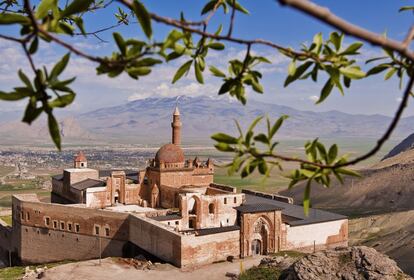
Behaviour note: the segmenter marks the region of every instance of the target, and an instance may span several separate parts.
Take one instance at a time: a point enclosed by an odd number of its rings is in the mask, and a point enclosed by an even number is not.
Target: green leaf
[[[37,50],[38,48],[39,40],[37,36],[33,39],[33,40],[31,44],[30,43],[29,52],[30,54],[34,54]]]
[[[225,47],[225,45],[221,43],[217,42],[214,42],[209,44],[208,43],[207,47],[215,50],[223,50]]]
[[[253,80],[252,78],[251,83],[253,90],[259,93],[263,93],[264,91],[263,86],[254,79]]]
[[[235,1],[234,5],[235,9],[245,14],[249,14],[249,11],[242,6],[236,1]]]
[[[29,79],[23,72],[20,68],[18,72],[19,77],[22,81],[27,87],[28,88],[32,91],[33,91],[33,88],[31,83]]]
[[[188,72],[192,64],[193,60],[189,60],[180,67],[175,74],[172,81],[173,84],[178,80],[186,73]]]
[[[234,85],[236,84],[234,80],[232,79],[230,80],[228,80],[223,83],[219,90],[218,94],[221,95],[231,90]]]
[[[289,75],[285,81],[284,86],[285,87],[286,87],[291,83],[301,77],[302,75],[313,63],[312,61],[308,61],[296,68],[296,70],[293,76],[291,76]]]
[[[113,35],[115,41],[118,47],[122,54],[122,55],[126,55],[126,44],[124,40],[121,35],[118,32],[114,32]]]
[[[215,146],[216,149],[223,152],[232,152],[234,151],[234,147],[233,149],[229,144],[223,143],[217,143]]]
[[[58,107],[62,108],[72,103],[75,97],[75,92],[74,94],[73,92],[68,94],[62,95],[58,97],[52,101],[48,103],[49,107],[53,108]]]
[[[342,168],[338,168],[337,170],[336,168],[336,172],[342,174],[351,176],[360,177],[362,176],[357,172],[353,170],[349,169]]]
[[[284,121],[285,120],[290,116],[284,115],[283,115],[277,120],[276,121],[272,127],[269,134],[269,138],[272,139],[273,137],[282,125]]]
[[[308,216],[309,214],[310,205],[310,201],[311,183],[312,179],[309,179],[307,184],[306,185],[304,193],[303,204],[305,216]]]
[[[395,68],[391,68],[385,75],[384,79],[387,80],[389,79],[396,73],[397,69]]]
[[[296,71],[296,61],[294,60],[292,60],[288,67],[288,72],[289,76],[294,76]]]
[[[204,82],[200,64],[195,59],[194,64],[195,76],[197,80],[200,84],[203,84]]]
[[[53,68],[50,75],[50,80],[54,80],[55,79],[63,72],[67,65],[69,61],[70,57],[70,53],[67,53],[67,54],[63,56],[61,60],[57,63],[56,64]]]
[[[337,51],[341,48],[342,40],[343,36],[340,35],[336,32],[332,32],[330,35],[330,40],[335,47],[335,48]]]
[[[213,135],[212,134],[211,138],[216,141],[228,144],[236,144],[238,143],[238,139],[229,135],[222,133],[217,133]]]
[[[49,132],[52,139],[55,145],[58,149],[60,152],[61,148],[61,137],[58,123],[52,113],[48,113],[48,122]]]
[[[143,59],[142,59],[134,63],[134,66],[154,66],[154,65],[162,63],[162,61],[158,59],[150,58],[152,57],[148,57]]]
[[[346,51],[341,52],[340,55],[354,55],[359,53],[357,52],[363,45],[364,44],[360,42],[356,42],[347,47],[345,50]]]
[[[136,77],[139,76],[143,76],[147,75],[151,72],[151,68],[147,67],[134,67],[136,68],[131,68],[127,70],[128,74],[129,74]]]
[[[226,77],[224,73],[217,68],[213,66],[211,66],[210,65],[209,70],[212,72],[214,76],[218,77],[222,77],[222,78]]]
[[[315,48],[315,52],[318,53],[320,52],[321,48],[323,42],[322,33],[319,33],[315,35],[313,39],[313,43],[314,43],[316,47]]]
[[[26,108],[22,122],[24,122],[30,124],[42,113],[43,109],[41,108],[36,108],[35,103],[33,104],[30,100]]]
[[[15,101],[20,100],[31,95],[28,94],[25,94],[25,93],[18,91],[20,92],[15,91],[15,92],[8,93],[0,91],[0,100],[9,101]]]
[[[214,1],[209,1],[203,8],[201,12],[201,15],[203,15],[213,10],[215,6],[218,1],[219,0],[212,0]]]
[[[414,6],[404,6],[400,8],[399,11],[400,12],[410,10],[414,10]]]
[[[255,127],[263,118],[263,116],[260,116],[256,118],[249,127],[247,131],[248,132],[252,132]]]
[[[377,74],[384,71],[385,70],[391,67],[390,66],[389,64],[381,64],[379,65],[378,65],[372,68],[367,72],[367,76]]]
[[[1,13],[0,14],[0,25],[19,24],[31,24],[31,20],[27,17],[19,14]]]
[[[260,174],[265,175],[266,175],[268,171],[268,167],[266,162],[265,160],[261,160],[260,162],[259,160],[258,169],[260,173]]]
[[[336,158],[338,154],[338,146],[335,144],[333,144],[330,148],[328,152],[328,164],[331,164]]]
[[[152,34],[151,18],[147,10],[143,4],[139,1],[138,0],[134,0],[133,5],[133,9],[136,16],[145,34],[148,38],[151,38]]]
[[[254,138],[254,140],[265,144],[269,144],[269,140],[265,134],[261,133],[257,135]]]
[[[319,104],[323,102],[330,94],[333,88],[334,84],[331,79],[328,79],[328,80],[322,89],[321,94],[319,100],[314,104]]]
[[[61,17],[67,17],[71,15],[87,11],[92,2],[93,4],[94,0],[73,0],[61,13]]]
[[[360,79],[366,76],[366,73],[361,70],[360,69],[359,67],[355,66],[348,66],[346,67],[342,67],[339,69],[340,73],[347,77],[351,79]]]
[[[57,6],[57,0],[42,0],[39,5],[35,14],[36,18],[41,19],[42,19],[48,15],[48,12]]]

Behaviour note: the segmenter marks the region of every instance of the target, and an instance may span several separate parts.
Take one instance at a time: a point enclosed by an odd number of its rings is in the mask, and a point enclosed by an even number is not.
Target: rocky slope
[[[395,156],[403,152],[408,151],[414,149],[414,133],[413,133],[406,138],[391,150],[383,159],[384,160]]]
[[[386,254],[395,260],[402,269],[407,273],[414,276],[414,210],[407,211],[377,215],[355,219],[351,219],[349,222],[349,236],[351,245],[364,245],[373,247],[377,250]]]
[[[361,246],[355,247],[342,248],[335,250],[328,250],[310,254],[300,259],[294,263],[287,269],[283,271],[279,279],[294,280],[307,280],[362,279],[366,280],[373,279],[391,280],[400,279],[413,279],[404,274],[394,261],[372,248]]]

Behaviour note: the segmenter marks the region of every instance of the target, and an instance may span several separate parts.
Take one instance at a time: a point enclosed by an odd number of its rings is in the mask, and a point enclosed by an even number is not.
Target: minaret
[[[180,113],[178,109],[178,106],[176,106],[173,115],[173,120],[171,124],[172,130],[172,144],[179,146],[181,145],[181,128],[182,124],[180,120]]]

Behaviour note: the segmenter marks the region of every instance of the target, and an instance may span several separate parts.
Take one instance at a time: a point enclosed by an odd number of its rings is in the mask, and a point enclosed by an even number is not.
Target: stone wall
[[[199,236],[191,235],[183,236],[181,244],[182,248],[181,267],[185,268],[188,267],[194,267],[226,260],[227,257],[231,256],[238,258],[240,254],[240,237],[239,230],[232,231]]]
[[[102,256],[121,256],[128,240],[129,228],[127,214],[80,207],[51,204],[33,201],[22,201],[14,195],[13,200],[13,251],[19,258],[22,263],[39,263],[57,261],[67,259],[73,259],[77,260],[95,258],[99,256],[99,242],[101,242]],[[99,231],[97,234],[97,227]]]
[[[166,225],[162,225],[151,219],[148,218],[129,215],[129,240],[137,246],[150,253],[167,262],[169,262],[181,268],[181,241],[182,235],[173,231]]]
[[[282,250],[291,250],[291,249],[307,251],[312,251],[314,247],[317,249],[327,248],[339,246],[347,246],[348,238],[348,219],[341,220],[297,226],[292,226],[286,225],[286,242],[282,246]]]
[[[11,250],[12,234],[12,228],[5,223],[5,222],[0,219],[0,260],[4,262],[2,263],[9,264],[9,251]]]

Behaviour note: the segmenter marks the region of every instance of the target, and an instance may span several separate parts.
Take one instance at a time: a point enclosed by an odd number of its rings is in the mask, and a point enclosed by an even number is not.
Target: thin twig
[[[229,29],[228,32],[227,37],[231,37],[233,29],[234,22],[235,18],[236,7],[235,6],[235,0],[233,0],[232,3],[232,11],[230,19]]]

